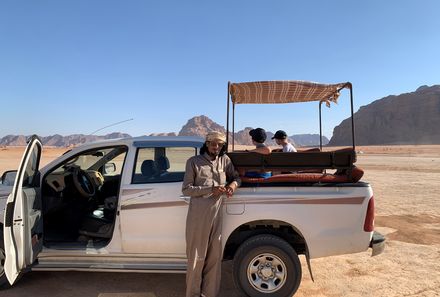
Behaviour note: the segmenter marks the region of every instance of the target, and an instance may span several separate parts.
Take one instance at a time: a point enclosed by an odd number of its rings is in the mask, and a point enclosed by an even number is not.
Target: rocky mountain
[[[26,137],[22,135],[8,135],[0,139],[0,146],[22,146],[26,145]]]
[[[103,135],[104,139],[112,139],[123,138],[132,137],[129,134],[125,133],[117,132],[113,132],[113,133],[105,135],[104,137]]]
[[[297,134],[299,135],[294,135],[290,136],[296,144],[300,144],[300,146],[314,146],[319,145],[319,134]],[[329,139],[325,136],[322,136],[322,145],[326,145],[329,143]]]
[[[235,132],[234,141],[235,144],[248,145],[252,145],[252,143],[251,139],[249,135],[249,131],[253,129],[251,127],[247,127],[243,130],[241,130],[237,132]]]
[[[390,96],[380,99],[360,108],[354,115],[356,144],[361,145],[405,144],[440,144],[440,85],[429,86],[423,86],[419,88],[414,92],[401,94],[396,96]],[[328,145],[351,145],[351,124],[350,119],[345,119],[342,123],[334,128],[333,136]]]
[[[213,131],[217,131],[225,133],[226,129],[222,126],[216,123],[206,116],[202,115],[200,116],[196,116],[190,119],[182,128],[178,134],[178,136],[197,136],[204,137],[208,132]]]

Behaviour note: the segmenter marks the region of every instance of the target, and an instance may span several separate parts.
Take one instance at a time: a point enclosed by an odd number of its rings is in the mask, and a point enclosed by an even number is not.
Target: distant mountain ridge
[[[50,136],[40,137],[42,141],[43,145],[47,146],[64,147],[74,146],[82,143],[96,141],[100,140],[122,138],[131,137],[129,134],[116,132],[102,136],[90,135],[76,134],[64,136],[57,134]],[[26,146],[26,141],[30,136],[18,135],[8,135],[0,139],[0,146]]]
[[[224,133],[227,131],[224,127],[213,121],[208,117],[204,115],[200,115],[189,119],[187,122],[177,134],[173,132],[165,133],[153,133],[148,136],[196,136],[205,137],[206,134],[211,131],[219,131]],[[77,134],[65,136],[57,134],[40,138],[45,146],[64,147],[74,146],[82,143],[108,139],[122,138],[131,137],[131,135],[124,133],[116,132],[102,136]],[[302,134],[289,136],[289,141],[297,146],[314,146],[319,145],[319,135],[315,134]],[[28,136],[18,135],[8,135],[0,139],[0,146],[25,146]],[[244,145],[252,145],[252,142],[248,132],[253,128],[247,127],[244,129],[234,133],[234,143]],[[276,146],[276,142],[270,138],[275,134],[271,131],[267,131],[267,137],[266,144],[272,146]],[[323,145],[328,144],[328,140],[324,135],[323,140]],[[230,131],[230,141],[232,141],[232,134]]]
[[[217,131],[226,133],[226,128],[216,123],[206,116],[202,115],[191,118],[183,127],[177,136],[197,136],[204,137],[209,131]],[[301,134],[297,135],[288,136],[289,142],[297,146],[314,146],[319,145],[319,134]],[[246,127],[244,129],[234,133],[234,143],[241,145],[252,145],[252,141],[249,135],[249,131],[253,129],[252,127]],[[267,138],[265,143],[270,146],[277,146],[274,140],[270,139],[274,136],[274,133],[266,130]],[[322,138],[323,145],[327,144],[329,140],[324,135]],[[230,142],[232,142],[232,134],[230,131]]]
[[[292,137],[294,142],[297,143],[301,144],[301,146],[315,146],[319,144],[319,134],[300,134],[291,136]],[[326,136],[322,136],[322,145],[327,145],[329,142],[329,140]]]
[[[354,115],[355,123],[355,137],[357,145],[375,145],[398,144],[440,144],[440,85],[422,86],[413,92],[388,96],[361,107]],[[351,122],[349,118],[341,122],[341,124],[335,127],[329,145],[351,145]]]

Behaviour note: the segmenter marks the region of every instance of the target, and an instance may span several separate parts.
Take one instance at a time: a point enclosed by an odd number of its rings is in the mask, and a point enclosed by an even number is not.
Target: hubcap
[[[287,270],[286,265],[280,258],[275,255],[269,253],[265,253],[257,256],[249,263],[247,270],[247,276],[250,283],[254,288],[260,292],[265,293],[272,293],[277,291],[282,288],[286,281],[287,277]]]

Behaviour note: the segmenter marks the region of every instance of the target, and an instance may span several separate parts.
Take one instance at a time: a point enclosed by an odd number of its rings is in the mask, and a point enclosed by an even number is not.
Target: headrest
[[[141,171],[143,176],[151,177],[155,175],[157,172],[158,171],[157,168],[156,164],[154,160],[144,160],[141,166]]]
[[[161,156],[159,157],[158,157],[156,162],[159,171],[165,171],[169,169],[170,167],[169,159],[165,156]]]

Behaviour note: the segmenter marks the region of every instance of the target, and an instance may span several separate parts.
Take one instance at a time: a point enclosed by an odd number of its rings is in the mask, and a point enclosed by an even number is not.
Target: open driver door
[[[40,182],[40,175],[38,169],[40,159],[42,151],[42,143],[36,135],[33,135],[29,141],[19,167],[12,191],[7,200],[4,222],[4,240],[6,257],[4,267],[6,276],[10,284],[14,284],[19,277],[27,268],[33,264],[38,254],[42,248],[42,216],[41,207]]]

